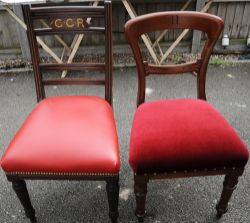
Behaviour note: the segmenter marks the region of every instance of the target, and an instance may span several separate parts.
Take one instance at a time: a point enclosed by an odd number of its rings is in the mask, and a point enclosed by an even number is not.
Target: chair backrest
[[[24,16],[27,26],[27,31],[31,52],[37,95],[37,100],[39,101],[45,98],[45,92],[44,85],[65,85],[69,84],[96,85],[105,85],[105,99],[112,105],[112,12],[111,1],[105,0],[104,5],[98,6],[94,6],[84,5],[80,3],[76,3],[67,5],[63,4],[54,4],[25,5],[23,6]],[[63,34],[75,34],[73,35],[82,34],[86,35],[89,34],[101,34],[104,36],[105,44],[104,62],[78,63],[69,63],[65,62],[61,63],[46,63],[41,61],[38,46],[41,45],[41,36],[59,35]],[[105,73],[105,77],[102,79],[93,80],[93,78],[89,79],[83,78],[69,78],[45,79],[43,73],[50,70],[67,71],[82,71],[80,70],[100,71]],[[49,20],[52,25],[44,28],[37,28],[35,24],[38,24],[37,20]],[[102,21],[97,23],[105,25],[94,26],[89,22],[91,18],[99,19]]]
[[[206,74],[208,64],[214,46],[223,28],[224,23],[219,17],[205,13],[193,12],[158,12],[140,16],[128,21],[125,25],[125,34],[132,49],[136,63],[139,81],[138,86],[138,93],[137,104],[138,106],[145,101],[145,92],[146,76],[153,74],[175,74],[191,72],[195,72],[197,75],[197,90],[198,98],[206,100],[205,88]],[[142,53],[139,44],[139,39],[141,35],[158,31],[166,30],[167,29],[189,29],[202,31],[206,33],[207,39],[199,57],[196,61],[177,65],[156,65],[143,61]]]

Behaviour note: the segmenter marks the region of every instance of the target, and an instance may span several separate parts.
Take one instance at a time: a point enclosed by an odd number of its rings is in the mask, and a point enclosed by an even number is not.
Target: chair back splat
[[[50,6],[45,7],[41,5],[36,5],[33,7],[29,5],[24,5],[23,7],[24,15],[27,25],[28,38],[31,46],[31,51],[35,80],[37,96],[37,100],[39,101],[45,98],[45,93],[44,86],[47,85],[105,85],[105,99],[112,105],[112,27],[112,19],[111,4],[106,0],[103,6],[98,6],[74,5],[75,4],[67,5],[57,5],[53,4]],[[104,56],[105,60],[103,63],[99,62],[83,63],[68,63],[64,62],[54,63],[46,63],[41,61],[40,58],[37,37],[56,35],[61,35],[64,34],[82,34],[86,35],[93,34],[99,34],[105,36],[105,52]],[[60,78],[47,80],[43,78],[43,72],[52,70],[67,71],[82,71],[86,70],[91,71],[100,71],[106,74],[103,79],[93,80],[89,80],[85,78]],[[58,22],[58,27],[51,27],[35,28],[34,22],[44,20],[55,21],[60,17],[60,23]],[[102,19],[103,17],[104,22],[103,26],[93,26],[90,21],[90,17],[92,19],[97,18]],[[64,17],[66,19],[71,18],[67,23],[67,27],[64,28],[62,22],[61,22]],[[76,21],[77,25],[73,23],[73,17]]]
[[[134,56],[136,62],[139,79],[138,101],[137,104],[140,105],[145,99],[145,77],[152,74],[175,74],[191,72],[195,72],[197,75],[197,90],[198,98],[206,100],[205,86],[207,66],[214,46],[223,28],[223,21],[217,17],[203,13],[181,12],[160,12],[156,14],[149,14],[141,16],[127,22],[125,28],[125,34],[131,46]],[[165,30],[168,29],[190,29],[204,31],[207,35],[207,40],[204,46],[199,59],[194,62],[178,65],[159,65],[149,64],[143,60],[139,44],[139,39],[141,35],[152,32]]]
[[[221,217],[227,210],[229,200],[238,181],[238,178],[243,172],[249,156],[248,150],[232,127],[213,106],[206,101],[205,83],[208,64],[214,46],[223,28],[223,22],[219,17],[208,14],[196,12],[158,12],[145,15],[139,16],[128,21],[125,25],[125,34],[132,49],[137,68],[138,84],[137,109],[134,116],[130,139],[129,158],[129,162],[134,174],[134,190],[136,198],[136,216],[141,223],[145,215],[145,205],[147,190],[147,184],[149,180],[218,175],[225,175],[224,185],[221,197],[216,207],[217,211],[217,217]],[[186,29],[196,30],[204,32],[207,38],[200,54],[196,60],[179,64],[162,64],[162,61],[152,64],[148,59],[144,60],[144,55],[138,40],[142,36],[147,36],[148,38],[158,31],[168,30],[169,29]],[[184,98],[156,100],[145,102],[146,77],[149,75],[167,75],[187,73],[189,72],[194,73],[197,79],[197,93],[198,99]]]

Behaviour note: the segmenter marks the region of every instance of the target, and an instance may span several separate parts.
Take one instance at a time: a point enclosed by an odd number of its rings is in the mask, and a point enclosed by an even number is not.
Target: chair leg
[[[26,184],[24,180],[17,180],[19,181],[14,181],[12,182],[12,186],[19,199],[21,203],[24,208],[26,216],[30,219],[31,223],[36,223],[35,211],[31,203],[29,195],[27,189]]]
[[[146,200],[147,188],[148,178],[144,176],[140,176],[136,175],[134,177],[134,191],[136,198],[136,209],[135,214],[138,219],[138,222],[143,222],[145,214],[145,204]]]
[[[221,218],[223,214],[227,212],[228,208],[228,203],[234,190],[235,189],[238,182],[239,173],[231,173],[227,175],[226,174],[223,184],[223,189],[220,200],[216,206],[217,214],[217,218]]]
[[[118,209],[119,197],[119,177],[116,178],[112,180],[108,180],[106,185],[106,189],[108,198],[109,208],[109,214],[112,223],[116,223],[119,215]]]

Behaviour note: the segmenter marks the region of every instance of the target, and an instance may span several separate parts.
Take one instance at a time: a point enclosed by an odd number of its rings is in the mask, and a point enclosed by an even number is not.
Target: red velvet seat
[[[106,175],[119,172],[119,156],[116,130],[112,108],[104,99],[96,97],[80,96],[61,96],[47,98],[43,100],[35,107],[11,142],[2,159],[2,167],[7,174],[11,174],[11,172],[36,173],[62,173],[72,175],[77,174],[90,174],[97,173]]]
[[[209,103],[201,100],[193,99],[173,99],[171,100],[163,100],[148,102],[139,106],[135,114],[132,128],[129,155],[129,162],[135,173],[141,174],[146,173],[155,173],[173,171],[213,169],[215,168],[240,167],[245,165],[248,159],[248,150],[230,125]]]

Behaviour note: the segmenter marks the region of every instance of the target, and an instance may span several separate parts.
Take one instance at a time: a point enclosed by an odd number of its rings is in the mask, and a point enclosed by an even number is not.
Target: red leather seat
[[[6,173],[17,172],[44,174],[48,173],[81,174],[95,173],[102,174],[107,174],[118,173],[120,165],[116,130],[112,108],[105,100],[98,97],[90,96],[62,96],[47,98],[43,100],[35,107],[13,139],[7,149],[0,164]]]
[[[248,150],[242,142],[239,137],[227,121],[206,101],[195,99],[172,99],[170,100],[160,100],[141,104],[138,108],[135,115],[132,129],[130,145],[130,156],[129,161],[135,173],[155,173],[179,170],[192,170],[196,169],[201,170],[205,168],[211,169],[225,167],[240,167],[246,165],[248,158]]]

